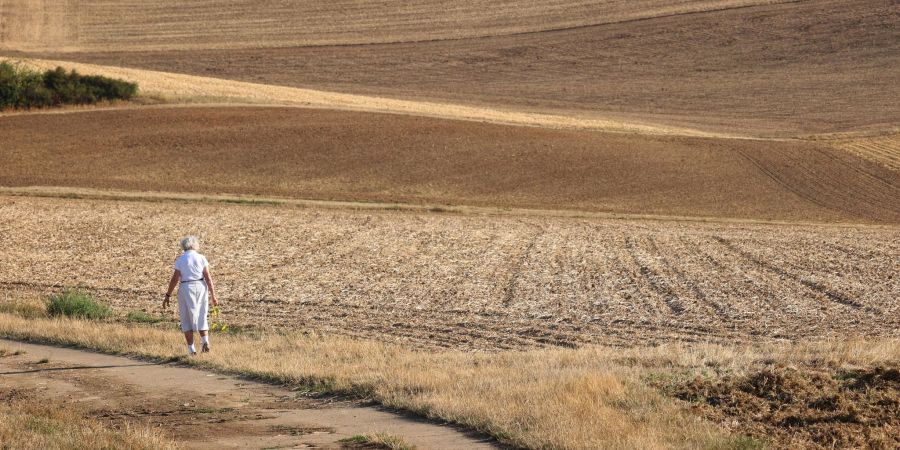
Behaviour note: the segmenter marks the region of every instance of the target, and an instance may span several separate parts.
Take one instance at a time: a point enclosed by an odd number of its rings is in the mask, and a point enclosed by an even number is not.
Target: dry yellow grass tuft
[[[12,296],[6,293],[0,303],[0,313],[9,313],[28,318],[33,318],[48,317],[46,301],[37,295],[30,295],[19,293]]]
[[[398,450],[416,450],[417,446],[412,446],[406,443],[401,437],[382,432],[363,435],[358,435],[341,441],[344,448],[354,448]]]
[[[92,448],[97,449],[173,449],[178,447],[172,441],[150,427],[136,426],[126,423],[122,430],[113,430],[94,420],[87,418],[84,412],[73,408],[71,404],[64,408],[56,406],[41,395],[25,390],[5,389],[0,386],[0,447],[22,449],[51,449],[60,450]]]
[[[609,348],[557,349],[494,353],[467,353],[454,351],[426,353],[380,343],[342,338],[288,334],[260,336],[214,336],[214,353],[187,361],[198,366],[251,375],[279,382],[302,384],[315,389],[371,398],[387,406],[405,409],[430,417],[443,419],[492,434],[510,443],[530,448],[606,449],[739,448],[743,440],[722,433],[711,424],[690,414],[683,407],[642,383],[639,378],[646,373],[645,363],[654,367],[696,360],[705,356],[667,349],[617,351]],[[0,313],[0,336],[80,346],[108,352],[132,354],[156,358],[172,358],[181,356],[177,333],[120,324],[105,324],[68,320],[28,319]]]

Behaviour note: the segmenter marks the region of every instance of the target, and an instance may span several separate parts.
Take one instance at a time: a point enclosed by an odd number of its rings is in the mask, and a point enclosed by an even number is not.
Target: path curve
[[[178,363],[156,363],[80,350],[0,339],[0,348],[25,351],[24,355],[0,358],[0,386],[44,388],[48,398],[70,397],[79,402],[95,402],[97,408],[128,409],[121,404],[125,399],[156,398],[165,406],[166,401],[178,407],[192,408],[199,422],[205,416],[195,413],[200,406],[203,411],[217,409],[241,412],[231,423],[217,423],[209,434],[197,433],[198,440],[184,441],[175,433],[180,444],[188,448],[258,448],[287,445],[314,446],[318,448],[339,448],[338,440],[360,434],[383,432],[402,437],[405,442],[421,449],[486,449],[499,447],[491,439],[448,426],[443,426],[420,419],[390,412],[376,407],[365,407],[346,402],[324,401],[298,397],[297,393],[288,389],[186,367]],[[91,378],[105,387],[102,393],[84,388]],[[223,432],[227,429],[248,430],[248,436],[238,436]],[[283,430],[328,430],[306,433],[291,433]],[[185,380],[201,380],[190,384],[188,391],[185,387]],[[38,364],[41,359],[47,359],[48,363]],[[152,422],[154,417],[142,416]]]

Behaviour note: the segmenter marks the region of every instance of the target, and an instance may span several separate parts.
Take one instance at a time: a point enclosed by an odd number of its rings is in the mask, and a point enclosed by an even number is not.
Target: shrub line
[[[138,88],[136,83],[100,76],[82,75],[74,70],[68,72],[61,67],[43,72],[39,72],[19,64],[14,65],[8,62],[0,62],[0,111],[10,108],[21,109],[52,107],[71,104],[76,105],[94,104],[102,101],[129,100],[137,96]]]

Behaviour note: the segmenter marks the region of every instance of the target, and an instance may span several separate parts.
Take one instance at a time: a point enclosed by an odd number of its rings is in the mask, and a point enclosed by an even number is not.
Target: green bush
[[[73,70],[68,72],[61,67],[41,73],[30,69],[5,62],[0,62],[0,110],[10,108],[28,109],[69,104],[92,104],[101,101],[128,100],[137,95],[137,84],[101,76],[84,76]]]
[[[81,291],[68,289],[59,294],[50,295],[47,310],[48,316],[64,316],[76,318],[95,320],[103,319],[111,315],[111,311],[107,306],[94,300],[90,294]]]

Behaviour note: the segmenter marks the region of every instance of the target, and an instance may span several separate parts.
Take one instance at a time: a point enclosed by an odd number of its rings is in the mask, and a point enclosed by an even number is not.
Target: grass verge
[[[0,304],[0,313],[5,313],[14,314],[26,318],[40,318],[47,317],[47,301],[35,296],[21,297],[12,297],[6,296]]]
[[[900,360],[899,340],[876,341],[852,340],[776,346],[734,347],[703,345],[623,349],[596,347],[576,349],[541,349],[501,353],[422,352],[383,343],[297,334],[228,335],[214,334],[214,353],[185,360],[188,364],[305,387],[312,391],[354,396],[483,431],[513,445],[529,448],[598,449],[648,449],[681,448],[750,449],[765,448],[769,429],[763,426],[754,438],[740,434],[747,429],[731,417],[694,413],[687,407],[706,398],[698,395],[684,403],[661,393],[659,386],[683,385],[683,380],[733,377],[772,365],[825,368],[895,364]],[[78,346],[107,352],[163,359],[182,358],[179,333],[130,324],[61,319],[28,319],[0,313],[0,337]]]
[[[186,360],[189,364],[257,377],[266,380],[303,386],[307,389],[364,398],[429,417],[442,419],[490,434],[514,445],[530,448],[608,449],[719,448],[740,448],[732,436],[718,432],[712,424],[694,416],[620,367],[607,366],[610,355],[599,349],[581,350],[542,350],[489,354],[476,354],[451,351],[436,354],[420,352],[386,344],[335,337],[306,336],[299,333],[280,335],[214,335],[214,353]],[[130,354],[159,359],[182,358],[179,334],[139,325],[59,319],[28,319],[0,313],[0,336],[18,339],[78,346],[111,353]]]

